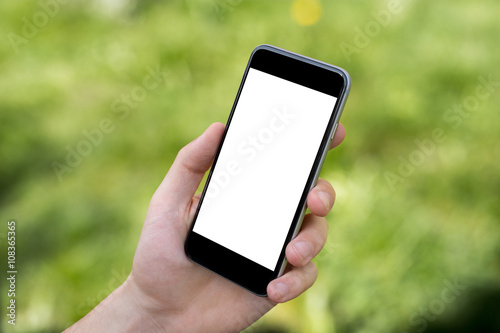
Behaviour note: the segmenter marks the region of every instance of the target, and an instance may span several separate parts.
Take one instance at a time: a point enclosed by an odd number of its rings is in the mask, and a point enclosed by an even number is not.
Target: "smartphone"
[[[338,124],[350,87],[350,77],[343,69],[269,45],[260,45],[252,52],[203,191],[185,245],[186,256],[192,261],[224,277],[259,296],[267,296],[267,284],[282,274],[286,266],[285,248],[299,230],[306,211],[306,200],[308,193],[315,185]]]

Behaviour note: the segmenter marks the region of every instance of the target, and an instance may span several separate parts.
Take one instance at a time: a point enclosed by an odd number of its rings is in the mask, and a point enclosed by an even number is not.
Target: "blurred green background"
[[[5,287],[6,255],[1,254],[2,330],[8,332],[58,332],[80,319],[127,277],[150,197],[169,168],[178,150],[199,135],[211,122],[226,121],[250,53],[258,44],[271,44],[346,68],[352,78],[352,90],[342,120],[347,130],[346,142],[329,154],[321,175],[337,188],[336,206],[328,218],[331,225],[328,242],[317,260],[320,275],[313,288],[294,301],[277,307],[247,331],[256,332],[423,332],[437,323],[453,321],[477,290],[486,290],[485,295],[492,295],[499,284],[500,262],[500,175],[499,171],[500,95],[499,1],[493,0],[469,1],[262,1],[253,0],[177,1],[91,0],[54,4],[54,1],[0,1],[0,206],[2,251],[6,251],[7,220],[17,221],[17,326],[7,325],[4,306],[8,300]],[[140,96],[143,78],[156,67],[165,73],[158,87]],[[112,125],[98,143],[85,146],[85,133],[100,127],[104,118]],[[72,168],[55,170],[73,148],[86,152],[80,160],[74,157]],[[120,98],[135,92],[137,97],[126,113]],[[442,293],[451,285],[456,284],[454,301],[446,302]]]

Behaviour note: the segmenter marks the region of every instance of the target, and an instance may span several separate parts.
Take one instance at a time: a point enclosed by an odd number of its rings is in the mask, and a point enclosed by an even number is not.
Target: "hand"
[[[141,331],[196,332],[236,332],[248,327],[278,303],[289,301],[311,287],[317,276],[316,266],[311,260],[317,255],[325,243],[329,226],[324,218],[333,206],[335,195],[333,187],[321,178],[308,195],[307,204],[311,213],[306,215],[301,229],[296,238],[289,243],[286,249],[286,256],[289,263],[285,274],[271,282],[267,288],[268,298],[258,297],[208,270],[189,261],[184,252],[184,243],[201,195],[194,195],[205,173],[210,167],[224,129],[224,124],[214,123],[202,135],[181,150],[165,178],[152,198],[135,255],[131,274],[123,284],[86,317],[71,328],[77,332],[79,327],[95,331],[132,330],[139,327]],[[330,148],[337,146],[345,138],[345,128],[340,124]]]

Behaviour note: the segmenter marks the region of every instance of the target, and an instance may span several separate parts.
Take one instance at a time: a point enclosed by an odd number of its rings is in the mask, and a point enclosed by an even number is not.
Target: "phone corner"
[[[345,84],[345,93],[346,97],[350,92],[351,88],[351,78],[348,72],[344,69],[339,67],[340,71],[341,70],[343,78],[344,78]]]
[[[264,50],[265,51],[271,51],[276,49],[277,48],[269,44],[261,44],[257,46],[253,49],[253,50],[250,56],[250,59],[252,59],[257,52],[260,51]]]
[[[184,243],[184,252],[186,256],[190,261],[194,262],[190,253],[189,248],[189,239],[190,241],[189,232]]]

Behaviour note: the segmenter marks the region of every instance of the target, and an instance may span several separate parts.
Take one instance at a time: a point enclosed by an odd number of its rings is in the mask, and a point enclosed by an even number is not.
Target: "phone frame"
[[[315,186],[324,161],[335,132],[350,89],[350,77],[346,71],[338,67],[269,45],[260,45],[253,50],[247,65],[233,105],[221,140],[205,185],[185,243],[185,251],[188,258],[192,261],[243,287],[258,296],[267,296],[267,286],[270,281],[282,275],[286,266],[285,250],[288,243],[293,239],[300,229],[306,210],[306,201],[309,191]],[[193,231],[199,211],[201,207],[216,164],[248,74],[250,67],[327,94],[337,98],[334,108],[313,165],[306,183],[289,230],[274,271],[268,269],[216,243]]]

